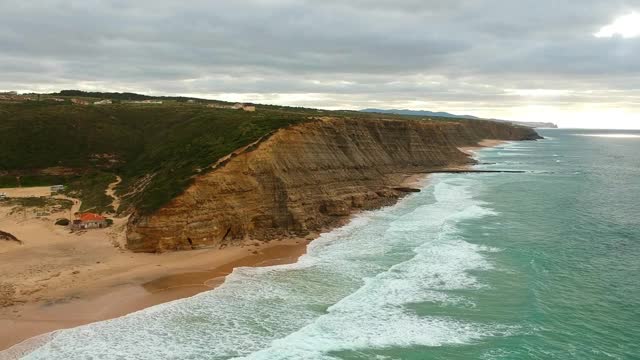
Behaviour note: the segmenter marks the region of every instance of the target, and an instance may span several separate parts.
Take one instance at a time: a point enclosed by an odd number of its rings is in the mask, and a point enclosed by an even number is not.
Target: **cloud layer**
[[[331,108],[406,107],[453,111],[498,117],[534,117],[536,109],[545,109],[538,116],[567,116],[587,111],[617,114],[630,123],[636,120],[640,109],[640,38],[597,37],[593,35],[616,19],[640,9],[638,1],[552,0],[523,1],[459,0],[323,0],[249,0],[228,2],[196,0],[185,2],[171,1],[77,0],[37,2],[0,1],[0,89],[47,91],[71,88],[144,92],[158,94],[187,94],[236,100],[250,100]]]

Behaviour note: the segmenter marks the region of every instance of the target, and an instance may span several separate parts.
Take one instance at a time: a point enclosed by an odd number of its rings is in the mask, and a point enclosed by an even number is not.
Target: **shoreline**
[[[280,239],[268,242],[252,241],[246,244],[222,249],[205,249],[159,254],[129,253],[114,245],[113,240],[107,246],[112,249],[106,251],[113,259],[115,269],[100,272],[83,284],[82,280],[59,294],[55,300],[26,302],[0,308],[0,359],[7,355],[7,349],[17,355],[47,334],[55,331],[119,317],[160,304],[193,296],[202,292],[212,290],[224,283],[225,278],[237,267],[258,267],[294,263],[306,253],[307,245],[322,233],[333,230],[333,228],[301,238]],[[428,185],[428,174],[408,174],[399,186],[422,188]],[[459,148],[472,158],[477,149],[495,146],[506,142],[497,140],[483,140],[476,146]],[[103,230],[80,236],[86,241],[101,241],[95,238],[105,235]],[[353,213],[334,228],[338,227],[351,220],[358,213]],[[0,265],[4,256],[12,254],[0,248]],[[76,282],[73,276],[61,276],[58,272],[58,277]],[[70,275],[83,275],[84,271],[73,270]],[[98,261],[96,265],[111,263]],[[100,244],[104,247],[105,242],[103,238]],[[6,226],[4,219],[0,224]]]
[[[504,140],[485,139],[481,141],[475,146],[471,146],[459,147],[458,149],[469,156],[474,159],[477,151],[488,147],[495,147],[504,144],[508,143],[510,141]]]
[[[225,278],[237,267],[256,267],[292,263],[305,253],[310,240],[293,238],[258,245],[242,246],[220,249],[189,250],[189,256],[174,256],[170,254],[143,256],[154,258],[156,265],[147,264],[137,267],[116,271],[114,278],[103,278],[95,283],[68,291],[55,300],[21,303],[0,309],[0,359],[2,352],[50,332],[123,316],[159,304],[192,296],[215,288],[223,283]]]

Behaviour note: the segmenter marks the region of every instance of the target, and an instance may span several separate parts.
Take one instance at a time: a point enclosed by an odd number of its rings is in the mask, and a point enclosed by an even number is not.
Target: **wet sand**
[[[265,266],[295,262],[299,257],[305,253],[308,240],[300,239],[290,239],[257,246],[189,251],[190,256],[173,256],[142,254],[133,254],[156,258],[157,264],[151,267],[143,258],[143,264],[130,264],[129,268],[113,271],[109,276],[89,277],[88,281],[70,280],[78,284],[60,294],[57,299],[50,299],[16,304],[0,310],[0,351],[31,337],[56,330],[113,318],[166,302],[191,296],[214,288],[224,282],[224,278],[237,267],[248,266]],[[129,258],[134,262],[138,256],[134,256]]]
[[[458,149],[464,153],[472,157],[474,157],[476,151],[486,147],[492,147],[499,146],[499,145],[507,143],[509,141],[500,140],[487,139],[480,141],[477,146],[459,147]]]
[[[16,236],[23,244],[11,241],[0,241],[0,351],[32,337],[52,331],[117,317],[158,304],[194,295],[203,291],[210,290],[224,281],[224,277],[239,266],[263,266],[294,262],[306,251],[306,247],[312,237],[266,242],[249,241],[241,245],[219,249],[215,248],[160,254],[132,253],[124,250],[126,218],[115,219],[114,227],[73,233],[64,227],[54,225],[55,219],[69,216],[69,210],[40,215],[42,209],[18,209],[0,205],[0,229]]]
[[[74,233],[52,224],[58,213],[39,218],[21,213],[9,215],[9,209],[0,207],[0,229],[12,233],[25,242],[23,246],[0,242],[0,315],[0,352],[24,341],[11,350],[14,350],[38,340],[39,335],[62,329],[118,317],[155,305],[192,296],[219,286],[234,268],[248,266],[256,267],[292,263],[305,253],[308,243],[320,234],[311,234],[305,238],[276,240],[269,242],[249,241],[241,245],[222,249],[207,249],[159,254],[137,254],[123,250],[126,219],[117,219],[113,228]],[[402,186],[419,188],[426,185],[427,174],[412,174],[407,176]]]

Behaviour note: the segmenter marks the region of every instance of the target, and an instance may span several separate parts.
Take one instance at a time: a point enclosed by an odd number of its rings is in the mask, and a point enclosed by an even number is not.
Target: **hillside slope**
[[[120,104],[96,106],[81,106],[43,102],[25,102],[21,103],[0,103],[0,187],[30,186],[64,184],[83,198],[83,205],[102,211],[109,210],[112,199],[105,195],[106,186],[115,180],[117,174],[123,178],[116,191],[123,199],[122,211],[152,212],[179,194],[190,184],[193,176],[206,171],[209,165],[238,148],[249,144],[277,129],[308,120],[306,114],[266,109],[253,113],[224,109],[214,109],[201,105],[189,105],[174,103],[159,105]]]
[[[391,114],[414,116],[439,117],[460,119],[483,120],[482,118],[470,115],[457,115],[445,112],[435,112],[423,110],[393,109],[383,109],[368,108],[360,111],[368,113]],[[549,122],[529,122],[495,119],[483,119],[493,121],[510,123],[516,125],[525,126],[535,128],[558,128],[556,124]]]
[[[267,240],[278,237],[301,236],[338,224],[355,210],[375,208],[395,202],[403,193],[398,187],[408,174],[422,173],[441,168],[469,164],[471,160],[456,147],[476,145],[481,139],[532,140],[540,137],[530,128],[486,121],[462,122],[333,118],[325,118],[280,130],[252,150],[234,156],[224,166],[196,178],[186,191],[152,214],[134,214],[130,220],[127,239],[129,250],[149,252],[232,245],[248,239]]]

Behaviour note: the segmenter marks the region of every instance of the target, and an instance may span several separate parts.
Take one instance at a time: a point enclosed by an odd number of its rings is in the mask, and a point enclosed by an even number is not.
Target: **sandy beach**
[[[34,211],[16,211],[10,207],[0,206],[0,229],[14,235],[24,243],[0,240],[0,351],[29,338],[52,331],[116,317],[161,303],[190,296],[213,288],[223,282],[226,275],[238,266],[262,266],[293,262],[305,252],[309,239],[291,239],[267,242],[253,242],[235,247],[157,254],[137,254],[124,250],[124,228],[127,218],[115,219],[114,227],[70,234],[66,227],[54,226],[55,218],[68,217],[68,211],[38,217]]]
[[[462,147],[457,148],[464,153],[472,157],[474,157],[476,151],[486,147],[494,147],[508,142],[503,140],[486,139],[481,141],[476,146]]]
[[[0,206],[0,230],[13,234],[24,243],[0,241],[0,321],[0,352],[30,338],[53,331],[117,317],[165,302],[187,297],[212,289],[224,282],[225,277],[237,267],[250,266],[266,266],[294,262],[305,253],[308,243],[320,234],[311,234],[303,239],[299,238],[277,240],[268,242],[250,241],[239,246],[220,249],[207,249],[159,254],[133,253],[124,249],[126,218],[116,218],[113,227],[73,233],[64,227],[54,225],[55,219],[69,216],[71,209],[39,216],[34,209],[18,211],[8,206]],[[403,187],[425,187],[427,176],[423,174],[406,175]],[[14,195],[29,196],[29,190],[9,190]],[[47,189],[33,189],[44,193]]]

